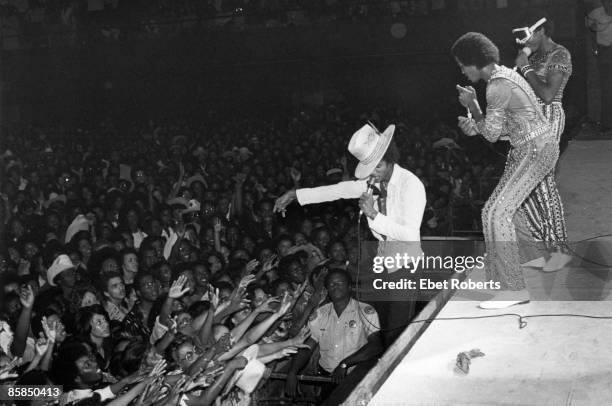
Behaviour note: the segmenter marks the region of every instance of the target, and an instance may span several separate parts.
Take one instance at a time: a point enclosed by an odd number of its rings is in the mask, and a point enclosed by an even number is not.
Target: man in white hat
[[[344,199],[359,198],[359,205],[373,234],[379,241],[377,256],[396,258],[396,254],[410,258],[415,258],[422,255],[420,240],[420,229],[426,202],[426,195],[424,186],[417,176],[397,164],[399,154],[395,145],[392,141],[395,126],[391,125],[382,134],[370,125],[365,125],[352,136],[348,148],[349,152],[359,160],[355,173],[357,180],[340,182],[334,185],[292,190],[277,199],[274,212],[284,212],[287,206],[295,200],[301,205]],[[379,313],[387,321],[385,339],[387,346],[402,332],[403,328],[397,328],[407,324],[414,315],[414,301],[405,302],[388,302],[388,307]],[[411,275],[404,269],[396,273],[401,268],[410,268],[410,264],[403,264],[386,268],[387,275],[380,275],[383,280],[401,279]],[[375,188],[381,191],[376,201],[371,190]],[[392,292],[387,291],[378,292],[382,295]]]
[[[61,290],[63,299],[67,302],[71,298],[76,282],[76,267],[68,255],[60,254],[53,262],[47,271],[47,278],[48,284],[52,287],[58,286]]]

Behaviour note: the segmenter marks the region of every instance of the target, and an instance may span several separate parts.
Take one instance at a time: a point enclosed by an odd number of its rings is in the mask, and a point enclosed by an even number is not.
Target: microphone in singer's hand
[[[528,57],[532,54],[532,50],[528,47],[524,47],[521,51],[523,53]],[[513,69],[515,71],[517,71],[518,66],[514,66]]]
[[[374,182],[373,182],[372,178],[368,178],[367,185],[366,193],[369,195],[372,195],[373,191]],[[363,215],[363,209],[361,209],[359,213],[359,216]]]

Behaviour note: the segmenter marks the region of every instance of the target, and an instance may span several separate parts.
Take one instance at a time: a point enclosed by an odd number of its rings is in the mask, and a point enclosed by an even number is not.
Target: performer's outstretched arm
[[[302,205],[318,203],[332,201],[340,199],[352,199],[359,198],[367,189],[367,180],[358,180],[356,181],[347,181],[338,183],[334,185],[316,187],[314,188],[304,188],[296,190],[296,195],[298,203]]]
[[[340,199],[348,199],[359,198],[361,194],[365,192],[367,188],[367,180],[357,180],[355,181],[347,181],[338,183],[334,185],[315,187],[317,188],[305,188],[293,190],[287,192],[276,200],[274,208],[274,212],[283,212],[289,204],[296,200],[301,205],[311,204],[332,201]]]

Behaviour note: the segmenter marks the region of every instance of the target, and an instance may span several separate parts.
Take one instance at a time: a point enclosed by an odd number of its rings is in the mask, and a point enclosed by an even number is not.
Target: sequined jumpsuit
[[[529,196],[522,206],[529,229],[532,235],[536,240],[545,242],[551,248],[557,248],[565,252],[567,234],[563,206],[556,184],[554,170],[552,170]],[[541,107],[550,124],[555,140],[559,144],[565,125],[565,116],[562,104],[563,91],[572,72],[571,55],[565,47],[557,44],[547,53],[535,53],[530,56],[529,61],[539,79],[546,83],[548,73],[552,71],[561,72],[564,78],[551,104],[546,104],[538,98]]]
[[[508,154],[505,169],[499,182],[484,207],[482,212],[483,230],[486,246],[485,268],[488,280],[499,281],[503,290],[520,290],[526,288],[520,265],[515,223],[521,214],[519,210],[524,201],[536,187],[554,168],[559,155],[559,148],[546,118],[539,107],[535,94],[529,84],[516,72],[503,66],[496,66],[488,82],[486,96],[487,102],[486,117],[476,124],[479,133],[491,142],[496,142],[501,135],[507,135],[512,147]]]

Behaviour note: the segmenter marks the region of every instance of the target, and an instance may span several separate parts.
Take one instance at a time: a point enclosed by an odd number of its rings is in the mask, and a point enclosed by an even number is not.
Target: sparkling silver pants
[[[520,264],[519,250],[515,226],[515,217],[525,201],[533,191],[555,167],[559,154],[559,144],[552,136],[548,143],[538,149],[533,140],[511,149],[508,154],[505,170],[499,182],[484,207],[482,212],[483,230],[486,246],[485,268],[488,280],[499,281],[503,290],[520,290],[526,288]]]

